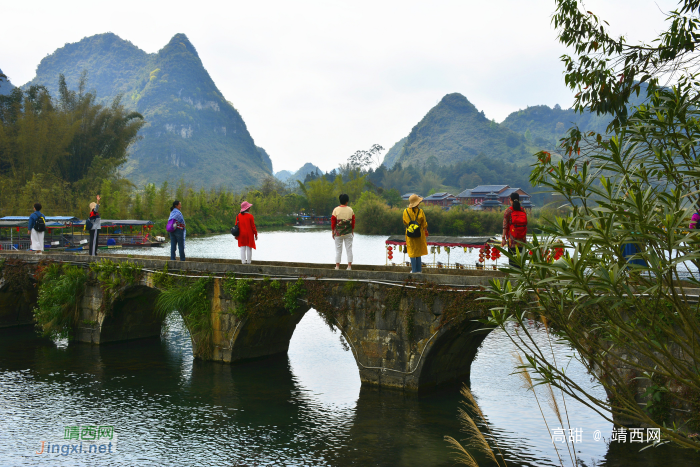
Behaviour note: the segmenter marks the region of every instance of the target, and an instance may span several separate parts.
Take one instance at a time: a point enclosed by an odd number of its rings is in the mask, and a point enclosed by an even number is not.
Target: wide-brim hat
[[[241,212],[243,212],[247,210],[251,207],[252,207],[252,204],[246,201],[243,201],[241,204]]]
[[[409,198],[409,208],[413,208],[419,205],[423,200],[423,198],[416,194],[412,194]]]

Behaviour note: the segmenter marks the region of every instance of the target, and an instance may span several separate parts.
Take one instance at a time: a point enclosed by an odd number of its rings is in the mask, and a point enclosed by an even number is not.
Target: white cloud
[[[57,48],[87,36],[110,31],[149,52],[157,52],[175,33],[185,33],[199,52],[202,61],[224,96],[241,112],[256,143],[268,150],[276,170],[296,168],[309,161],[329,171],[354,152],[378,143],[388,148],[402,137],[448,92],[461,92],[490,118],[501,121],[513,110],[539,104],[570,106],[571,94],[564,86],[559,56],[564,52],[549,21],[555,5],[552,0],[456,1],[270,1],[142,1],[102,2],[69,0],[56,2],[30,0],[3,6],[3,45],[0,51],[0,68],[18,85],[32,79],[40,59]],[[585,6],[611,23],[613,32],[628,34],[631,39],[650,39],[664,26],[662,10],[674,9],[676,1],[624,0],[613,2],[588,1]]]

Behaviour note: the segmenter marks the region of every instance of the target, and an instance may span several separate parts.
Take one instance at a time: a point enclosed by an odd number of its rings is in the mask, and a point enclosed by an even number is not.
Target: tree
[[[401,206],[404,202],[399,191],[395,189],[391,189],[383,191],[382,196],[390,207],[395,207]]]
[[[445,179],[432,172],[426,172],[420,179],[414,188],[420,195],[424,196],[430,193],[431,190],[436,190],[440,188],[444,180]]]
[[[650,43],[629,44],[624,36],[612,37],[607,30],[608,23],[580,7],[578,0],[556,0],[556,11],[552,18],[552,23],[559,31],[559,41],[575,50],[576,58],[564,54],[562,58],[565,68],[565,83],[573,90],[577,91],[574,103],[575,110],[595,112],[599,114],[612,114],[614,118],[612,125],[617,126],[626,122],[628,114],[628,102],[632,93],[640,94],[643,83],[648,83],[647,94],[652,95],[659,87],[661,78],[671,83],[680,78],[694,77],[699,69],[697,47],[700,42],[700,20],[698,16],[700,0],[683,0],[679,2],[679,8],[667,14],[668,29]]]
[[[504,328],[526,359],[523,368],[609,419],[612,411],[616,422],[660,428],[663,440],[699,450],[699,440],[686,434],[700,429],[697,415],[700,411],[700,313],[688,289],[700,285],[697,269],[700,264],[700,237],[686,228],[697,201],[700,164],[695,152],[700,139],[699,85],[691,69],[679,70],[679,63],[695,64],[699,1],[686,1],[669,15],[670,29],[660,35],[657,45],[627,45],[623,38],[612,40],[594,14],[581,12],[576,1],[558,0],[553,22],[560,29],[560,41],[575,48],[579,58],[562,57],[567,69],[566,83],[581,88],[575,102],[580,110],[611,113],[615,118],[608,129],[609,136],[571,129],[562,143],[559,155],[541,151],[531,175],[532,184],[548,187],[569,203],[569,214],[549,221],[540,235],[525,243],[526,254],[516,256],[503,251],[519,265],[505,268],[509,280],[492,282],[489,293],[495,305],[489,323]],[[566,363],[532,334],[526,320],[535,318],[543,324],[548,338],[562,340],[576,350],[575,356],[606,390],[607,399],[582,389],[565,371]],[[631,92],[640,90],[633,78],[642,70],[652,75],[640,79],[649,83],[649,102],[629,111],[626,104]],[[676,85],[666,89],[657,85],[662,73],[677,73]],[[506,323],[514,321],[521,325],[515,333]]]
[[[369,150],[359,150],[349,157],[347,164],[349,168],[354,169],[365,170],[375,165],[378,167],[381,165],[381,160],[380,155],[384,148],[377,144],[373,144]]]

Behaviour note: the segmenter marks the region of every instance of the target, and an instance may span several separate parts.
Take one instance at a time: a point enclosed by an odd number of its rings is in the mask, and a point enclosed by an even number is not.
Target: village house
[[[498,207],[510,206],[510,197],[511,193],[515,192],[519,193],[521,206],[527,210],[531,210],[533,206],[531,200],[531,196],[526,192],[520,188],[512,188],[507,185],[481,185],[471,189],[465,190],[457,196],[458,203],[470,205],[477,209],[485,209],[492,210]]]
[[[456,201],[456,197],[450,193],[444,192],[439,193],[435,193],[424,198],[422,202],[426,205],[431,205],[445,207],[449,207],[453,205]]]

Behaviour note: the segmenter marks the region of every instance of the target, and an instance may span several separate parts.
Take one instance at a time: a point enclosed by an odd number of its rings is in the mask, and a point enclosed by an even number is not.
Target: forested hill
[[[401,154],[406,141],[408,137],[404,137],[392,146],[389,150],[385,155],[384,160],[382,164],[390,168],[395,164]]]
[[[8,80],[10,79],[0,77],[0,95],[8,95],[10,92],[14,87],[10,81]],[[0,76],[1,74],[2,76],[3,72],[0,68]]]
[[[156,53],[148,54],[131,43],[111,33],[92,36],[72,44],[67,44],[42,60],[37,69],[36,77],[23,87],[38,84],[46,86],[53,95],[57,95],[58,74],[64,73],[69,88],[76,88],[83,70],[87,71],[88,88],[96,91],[98,101],[107,104],[120,94],[125,107],[141,112],[147,122],[139,135],[143,138],[132,146],[129,159],[121,173],[139,186],[147,182],[175,181],[181,178],[198,186],[225,186],[235,189],[258,183],[272,173],[270,157],[255,144],[240,114],[222,95],[204,67],[194,47],[184,34],[176,34],[166,46]]]
[[[542,149],[552,149],[557,145],[560,138],[564,137],[571,126],[578,126],[581,130],[605,133],[606,128],[612,117],[605,115],[600,116],[590,113],[579,114],[570,109],[563,110],[558,104],[553,109],[543,104],[514,112],[503,121],[502,125],[521,134],[531,143]]]
[[[583,131],[592,131],[605,134],[607,125],[612,121],[612,115],[598,115],[589,112],[578,113],[571,109],[564,110],[558,104],[553,108],[543,105],[529,107],[512,113],[503,121],[502,125],[523,135],[529,142],[533,143],[541,149],[551,149],[557,146],[560,139],[565,136],[571,127],[576,126]],[[628,105],[629,113],[633,113],[633,108],[642,104],[647,100],[647,84],[642,82],[640,95],[631,94]]]
[[[552,150],[572,126],[578,126],[581,130],[604,133],[612,117],[587,113],[577,113],[570,109],[563,110],[558,104],[553,108],[543,105],[529,107],[512,113],[500,124],[488,120],[461,93],[447,94],[413,129],[409,135],[398,142],[386,153],[383,165],[390,169],[397,162],[407,165],[420,165],[433,155],[441,165],[470,161],[476,156],[504,160],[521,165],[532,163],[531,155],[543,149]],[[646,101],[646,85],[642,84],[641,96],[631,95],[629,109]]]
[[[432,155],[443,165],[467,161],[477,157],[497,158],[508,162],[529,163],[531,156],[536,150],[522,135],[487,119],[482,111],[480,111],[461,94],[453,93],[445,96],[410,132],[400,150],[396,146],[389,151],[388,156],[396,157],[395,162],[399,162],[403,165],[423,165]],[[385,165],[392,166],[388,162],[385,156]]]

